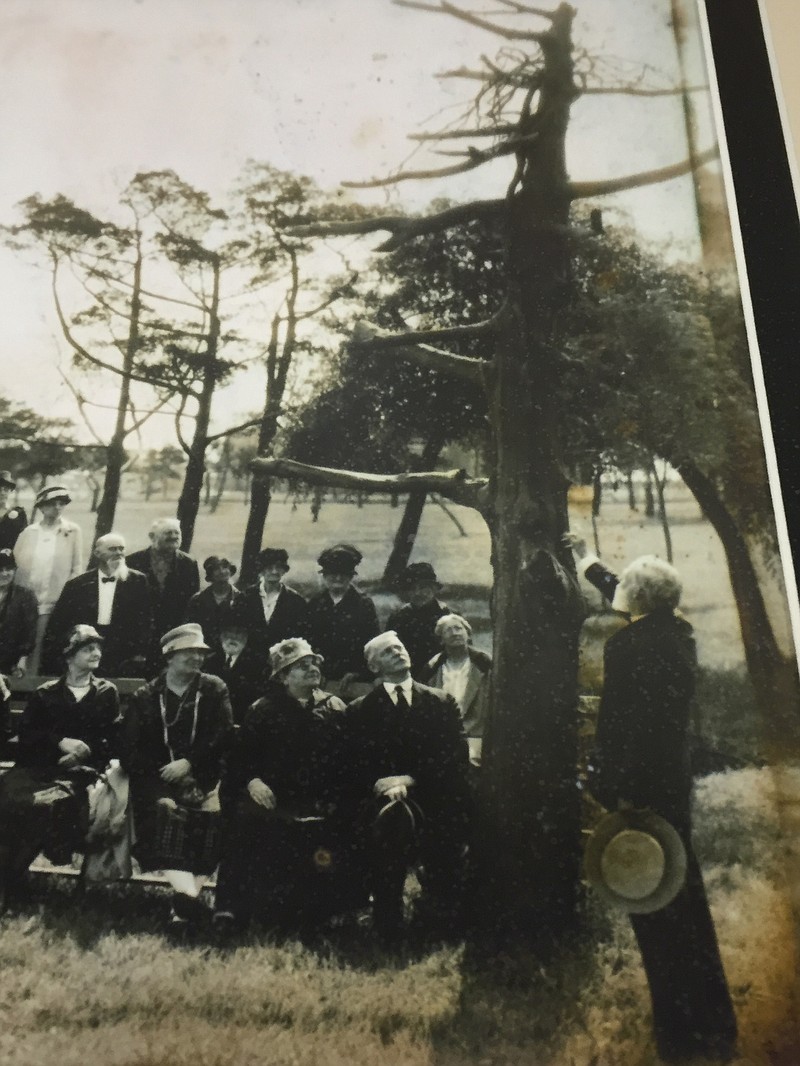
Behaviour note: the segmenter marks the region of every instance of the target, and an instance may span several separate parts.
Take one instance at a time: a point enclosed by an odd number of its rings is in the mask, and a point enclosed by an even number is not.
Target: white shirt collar
[[[413,688],[413,679],[409,677],[399,685],[406,698],[407,702],[411,704]],[[397,704],[397,696],[396,689],[398,685],[393,682],[384,681],[383,685],[393,703]]]

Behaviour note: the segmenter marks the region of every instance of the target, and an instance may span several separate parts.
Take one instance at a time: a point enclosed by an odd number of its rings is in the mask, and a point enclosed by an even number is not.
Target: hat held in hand
[[[584,873],[589,884],[608,904],[630,913],[649,913],[662,909],[674,899],[685,882],[687,862],[686,851],[678,833],[665,819],[651,811],[628,809],[608,814],[596,826],[587,842],[584,858]]]

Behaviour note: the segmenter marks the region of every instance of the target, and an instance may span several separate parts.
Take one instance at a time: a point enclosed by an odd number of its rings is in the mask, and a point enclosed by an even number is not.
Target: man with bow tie
[[[92,625],[104,638],[103,661],[99,672],[108,677],[144,677],[146,659],[152,635],[152,615],[151,598],[147,578],[143,573],[128,567],[125,561],[126,542],[121,535],[113,532],[98,538],[94,550],[96,567],[67,581],[51,615],[45,638],[42,663],[44,673],[60,673],[59,649],[63,646],[66,633],[77,624]]]
[[[403,928],[403,889],[408,868],[417,860],[422,862],[420,915],[427,919],[432,933],[450,934],[458,915],[469,817],[468,750],[458,706],[452,697],[411,680],[409,653],[395,632],[389,631],[370,640],[363,648],[367,664],[378,682],[372,691],[351,703],[341,718],[341,791],[343,807],[350,810],[355,824],[360,825],[366,877],[373,900],[373,919],[378,936],[390,942],[400,938]]]

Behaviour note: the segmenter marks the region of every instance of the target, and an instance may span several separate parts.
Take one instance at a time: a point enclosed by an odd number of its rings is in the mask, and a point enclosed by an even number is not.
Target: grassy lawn
[[[368,926],[350,920],[307,943],[253,939],[224,951],[205,941],[176,947],[161,932],[168,902],[158,888],[94,889],[82,905],[73,898],[71,884],[51,878],[38,880],[39,901],[2,920],[0,942],[0,1061],[21,1066],[73,1066],[94,1061],[136,1066],[256,1066],[339,1066],[523,1066],[642,1066],[655,1060],[650,1038],[647,988],[630,928],[624,917],[610,916],[590,900],[581,941],[568,945],[557,958],[497,959],[489,973],[472,965],[464,948],[430,948],[390,957],[372,945]],[[789,855],[782,823],[800,813],[800,770],[784,769],[778,791],[775,773],[762,767],[706,777],[698,788],[696,839],[741,1029],[739,1066],[796,1066],[800,1059],[794,986],[796,963],[791,900],[793,871],[800,849]]]
[[[23,1066],[70,1066],[92,1062],[134,1066],[340,1066],[645,1066],[654,1062],[646,984],[628,922],[588,900],[583,935],[553,958],[500,958],[489,971],[474,964],[466,948],[428,945],[391,957],[374,946],[368,925],[351,918],[309,941],[250,939],[222,951],[209,940],[176,946],[162,933],[169,904],[164,890],[141,886],[95,889],[80,903],[66,879],[38,877],[36,899],[23,911],[0,919],[0,1062]],[[739,1066],[799,1066],[800,1056],[796,945],[792,906],[800,909],[800,767],[748,767],[705,777],[696,788],[696,840],[741,1027]],[[700,715],[706,739],[750,765],[759,754],[760,726],[746,681],[735,609],[720,543],[685,491],[672,487],[668,496],[676,563],[685,581],[685,613],[696,629],[701,663]],[[335,540],[352,540],[364,552],[360,581],[370,589],[379,579],[401,513],[383,501],[357,506],[326,501],[316,524],[307,506],[278,497],[271,509],[264,542],[289,548],[292,566],[289,581],[308,593],[317,585],[316,555]],[[477,514],[452,507],[468,534],[464,538],[440,508],[427,506],[413,558],[432,560],[445,586],[444,598],[474,621],[478,646],[491,648],[488,603],[491,577],[488,533]],[[629,510],[622,493],[605,503],[599,527],[603,557],[616,569],[641,552],[665,553],[659,523]],[[201,559],[213,552],[238,560],[246,512],[240,497],[228,496],[214,515],[201,510],[192,554]],[[174,513],[174,500],[140,501],[131,490],[119,507],[117,526],[133,549],[144,544],[153,518]],[[587,690],[597,689],[602,649],[611,621],[595,597],[582,644],[582,681]],[[69,511],[90,541],[93,525],[84,500],[78,498]],[[592,540],[587,514],[576,507],[572,526]],[[377,603],[384,620],[396,600],[379,593]]]

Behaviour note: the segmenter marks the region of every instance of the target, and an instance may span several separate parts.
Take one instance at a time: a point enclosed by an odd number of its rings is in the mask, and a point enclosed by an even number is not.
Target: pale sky
[[[435,79],[437,70],[478,64],[481,53],[494,56],[502,40],[447,17],[399,8],[384,0],[4,0],[0,7],[0,124],[5,152],[0,177],[0,223],[14,222],[14,204],[34,191],[48,198],[60,192],[98,214],[113,214],[119,191],[137,171],[170,168],[194,185],[222,198],[248,157],[311,175],[324,186],[385,173],[398,166],[412,147],[405,133],[448,123],[475,87],[475,82]],[[686,155],[679,98],[586,97],[575,104],[568,145],[569,170],[576,181],[663,166]],[[59,353],[67,354],[54,320],[47,278],[0,248],[0,287],[4,325],[3,392],[42,410],[73,414],[74,407],[54,367]],[[669,25],[670,0],[576,0],[575,44],[599,56],[623,60],[629,73],[646,64],[664,73],[660,83],[677,77],[675,48]],[[683,178],[658,188],[622,195],[604,204],[612,221],[614,204],[629,214],[644,238],[672,245],[672,254],[694,255],[697,249],[691,183]],[[419,210],[436,195],[457,198],[502,194],[511,174],[508,160],[459,178],[399,185],[396,191],[369,194],[375,203],[389,198]],[[251,411],[261,386],[251,377],[225,395],[225,423]],[[705,144],[713,140],[703,93],[696,100]],[[497,10],[502,4],[464,1],[463,7]],[[696,49],[693,75],[704,78]],[[597,71],[607,79],[613,75],[606,64]]]

